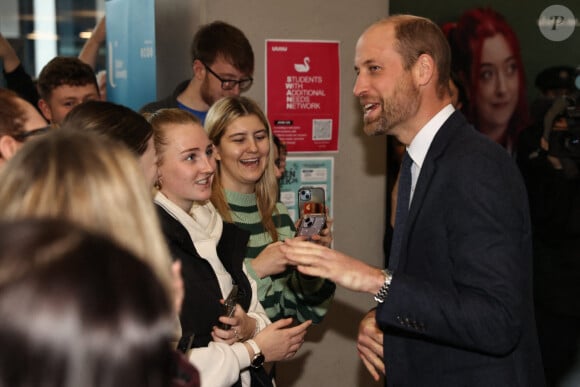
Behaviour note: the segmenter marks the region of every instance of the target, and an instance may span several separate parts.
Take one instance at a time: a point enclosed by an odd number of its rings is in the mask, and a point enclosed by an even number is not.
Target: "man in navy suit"
[[[400,248],[392,250],[388,269],[381,270],[337,251],[304,241],[286,241],[284,249],[287,257],[302,273],[327,278],[351,290],[374,294],[378,304],[363,320],[359,330],[358,349],[365,366],[376,379],[383,372],[386,386],[545,386],[536,335],[532,299],[531,231],[526,191],[516,165],[504,150],[479,133],[452,107],[449,86],[450,51],[445,38],[436,24],[426,19],[405,14],[384,19],[370,26],[358,40],[355,56],[356,81],[353,93],[359,98],[364,114],[364,130],[368,135],[386,134],[395,136],[405,146],[410,159],[410,204],[403,228],[396,218],[395,232],[400,234]]]

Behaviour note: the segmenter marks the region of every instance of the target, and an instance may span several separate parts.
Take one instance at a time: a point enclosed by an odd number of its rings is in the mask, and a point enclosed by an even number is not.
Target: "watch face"
[[[258,368],[262,366],[264,362],[265,358],[263,354],[262,353],[258,353],[260,354],[255,355],[253,359],[252,358],[251,366],[254,368]]]

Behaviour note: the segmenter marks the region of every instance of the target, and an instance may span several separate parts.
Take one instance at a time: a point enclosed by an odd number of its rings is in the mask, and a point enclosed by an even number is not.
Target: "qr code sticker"
[[[332,119],[313,119],[312,124],[312,140],[332,140]]]

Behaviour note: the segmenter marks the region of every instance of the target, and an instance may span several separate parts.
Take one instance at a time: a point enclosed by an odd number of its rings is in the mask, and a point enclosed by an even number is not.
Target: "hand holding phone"
[[[325,193],[324,188],[321,187],[305,186],[298,189],[298,201],[300,217],[300,221],[296,235],[297,236],[303,236],[307,237],[307,240],[312,240],[312,236],[319,235],[324,228],[326,224]]]
[[[227,317],[231,317],[235,314],[235,309],[238,299],[238,285],[234,284],[231,291],[227,297],[224,302],[224,315]],[[232,327],[229,325],[218,321],[218,327],[224,330],[228,330]]]
[[[301,220],[297,231],[296,236],[306,236],[308,240],[312,240],[312,236],[319,235],[324,228],[326,223],[326,218],[325,214],[307,214]]]

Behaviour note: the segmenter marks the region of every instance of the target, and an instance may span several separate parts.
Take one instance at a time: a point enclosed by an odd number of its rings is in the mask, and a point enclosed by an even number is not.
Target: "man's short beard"
[[[413,85],[410,77],[403,77],[398,82],[391,98],[387,101],[381,104],[381,113],[377,119],[372,122],[365,123],[364,130],[367,135],[374,135],[393,134],[393,129],[409,119],[417,113],[419,106],[419,89]]]
[[[383,112],[377,119],[372,122],[364,122],[364,131],[367,135],[371,136],[375,136],[387,134],[390,128],[389,123]]]

